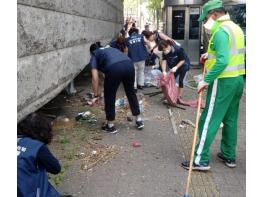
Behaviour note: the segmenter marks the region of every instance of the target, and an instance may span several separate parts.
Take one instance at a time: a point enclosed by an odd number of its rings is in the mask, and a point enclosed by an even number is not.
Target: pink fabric
[[[192,107],[195,108],[197,108],[198,104],[198,100],[191,100],[187,101],[183,100],[180,98],[178,100],[178,104],[179,104]],[[205,100],[202,99],[201,108],[205,108]]]
[[[170,72],[166,77],[161,76],[159,79],[161,88],[166,100],[167,100],[168,104],[173,105],[179,104],[192,107],[195,108],[197,108],[198,104],[198,100],[190,100],[186,101],[181,99],[178,94],[175,80],[174,75],[174,74]],[[205,100],[202,99],[201,108],[205,108]]]
[[[168,103],[168,104],[172,105],[176,105],[177,103],[178,98],[178,94],[175,80],[174,75],[173,73],[167,73],[169,74],[165,77],[160,77],[160,85],[163,93]]]

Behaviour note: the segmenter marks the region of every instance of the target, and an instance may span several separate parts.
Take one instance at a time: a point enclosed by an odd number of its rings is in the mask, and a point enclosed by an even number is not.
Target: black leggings
[[[107,73],[105,73],[104,88],[104,94],[105,106],[106,118],[109,122],[115,120],[115,103],[117,90],[121,82],[123,83],[124,88],[130,107],[131,111],[134,116],[136,116],[140,114],[139,104],[134,89],[135,72],[133,64],[131,61],[124,61],[111,65]]]
[[[179,74],[179,87],[182,88],[184,87],[184,83],[183,82],[186,74],[189,69],[189,68],[183,65],[183,66],[178,69],[174,74],[175,78],[176,79]]]

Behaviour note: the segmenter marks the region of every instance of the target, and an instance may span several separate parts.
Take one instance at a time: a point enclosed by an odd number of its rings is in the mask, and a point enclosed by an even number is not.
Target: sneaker
[[[163,104],[169,104],[167,99],[164,99],[163,102]]]
[[[210,169],[209,163],[195,164],[194,162],[193,165],[192,170],[205,171],[211,170]],[[181,166],[186,169],[189,170],[190,162],[191,161],[185,161],[181,163]]]
[[[102,127],[102,130],[108,133],[114,134],[118,132],[116,128],[114,126],[110,127],[109,126],[108,124],[104,124]]]
[[[144,128],[144,124],[142,120],[140,121],[136,121],[137,129],[142,130]]]
[[[63,195],[60,197],[74,197],[71,195]]]
[[[134,92],[137,93],[137,88],[134,88]]]
[[[219,159],[225,163],[225,165],[231,168],[235,168],[237,165],[235,159],[226,159],[223,155],[222,153],[218,153],[217,156]]]

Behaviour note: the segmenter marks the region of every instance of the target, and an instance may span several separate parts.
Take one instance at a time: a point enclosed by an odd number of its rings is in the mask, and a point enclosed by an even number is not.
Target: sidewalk
[[[123,121],[117,121],[116,126],[119,130],[119,134],[113,135],[96,132],[102,135],[102,139],[95,142],[101,145],[114,146],[119,152],[105,163],[95,166],[90,170],[80,170],[80,166],[72,162],[66,170],[65,176],[59,185],[58,190],[63,193],[73,194],[76,197],[124,197],[132,196],[141,197],[166,197],[183,196],[185,185],[185,180],[188,172],[179,166],[182,160],[189,158],[191,148],[193,129],[190,125],[183,128],[179,127],[181,120],[186,119],[195,122],[196,109],[188,107],[184,111],[174,107],[172,110],[176,120],[177,131],[178,133],[174,135],[169,117],[168,110],[161,102],[162,95],[158,95],[153,97],[144,96],[148,105],[144,114],[145,120],[145,129],[141,131],[136,130],[134,123]],[[218,196],[225,197],[229,196],[234,197],[245,197],[246,168],[245,141],[245,94],[241,100],[240,108],[238,145],[237,158],[237,168],[230,169],[217,159],[216,155],[219,150],[221,130],[220,129],[211,149],[211,171],[206,173],[194,172],[190,186],[190,197],[209,197]],[[195,91],[185,87],[184,99],[192,99],[197,97]],[[139,140],[142,147],[135,148],[131,145],[133,140]],[[157,91],[155,88],[147,88],[143,92],[152,92]],[[199,70],[191,70],[189,78],[195,73],[201,72]],[[87,81],[76,88],[86,88]],[[118,96],[124,95],[121,87]],[[88,91],[85,89],[82,94],[83,95]],[[75,142],[74,146],[81,145]],[[95,127],[99,130],[99,124]],[[101,115],[101,119],[98,124],[103,120]],[[85,132],[89,133],[88,128]],[[74,156],[74,160],[78,160]]]

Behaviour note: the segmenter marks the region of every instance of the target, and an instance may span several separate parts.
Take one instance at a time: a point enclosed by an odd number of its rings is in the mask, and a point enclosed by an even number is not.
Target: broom
[[[196,140],[198,129],[198,125],[200,117],[201,102],[202,102],[203,90],[201,90],[200,94],[199,92],[198,103],[197,112],[196,116],[195,127],[193,139],[192,145],[191,156],[189,166],[189,170],[187,179],[185,192],[184,197],[189,197],[189,188],[191,177],[192,172],[192,168],[194,156],[194,152],[195,148]],[[205,70],[205,68],[203,68],[202,79],[204,78]]]

